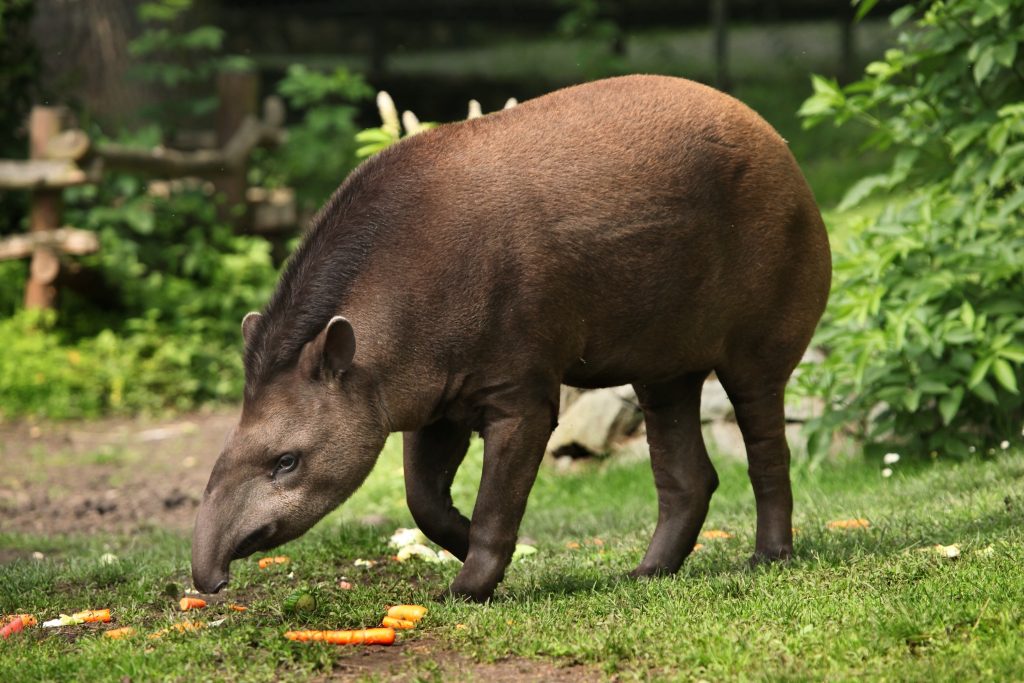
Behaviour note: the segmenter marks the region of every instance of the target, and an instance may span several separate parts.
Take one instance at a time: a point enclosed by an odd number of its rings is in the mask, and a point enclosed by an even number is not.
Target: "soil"
[[[237,408],[192,414],[167,421],[116,419],[51,424],[23,422],[0,424],[0,462],[5,463],[0,478],[0,515],[3,531],[31,533],[50,536],[71,533],[130,533],[155,527],[181,533],[190,530],[206,481],[227,435],[239,417]]]
[[[362,648],[336,660],[331,674],[318,680],[325,681],[373,679],[397,682],[431,680],[454,682],[487,681],[491,683],[538,683],[542,682],[573,683],[608,679],[595,667],[569,662],[556,663],[520,657],[512,657],[490,662],[478,662],[429,639],[421,639],[411,643],[388,647]]]

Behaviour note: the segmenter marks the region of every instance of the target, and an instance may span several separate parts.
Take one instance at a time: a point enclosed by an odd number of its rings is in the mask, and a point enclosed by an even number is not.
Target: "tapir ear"
[[[355,338],[352,326],[348,320],[341,316],[336,316],[331,319],[326,328],[325,339],[323,349],[323,362],[326,369],[335,374],[343,373],[350,367],[355,353]]]
[[[259,321],[262,317],[260,313],[254,311],[246,314],[242,321],[241,327],[244,343],[246,347],[252,346],[255,336],[255,332]]]

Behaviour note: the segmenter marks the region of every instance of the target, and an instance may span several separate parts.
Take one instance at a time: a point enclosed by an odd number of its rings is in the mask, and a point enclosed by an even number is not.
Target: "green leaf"
[[[967,385],[969,389],[972,389],[982,382],[988,373],[994,359],[992,356],[987,356],[978,360],[971,369]]]
[[[916,9],[914,5],[910,4],[896,10],[890,17],[890,25],[893,27],[898,27],[905,23],[908,19],[912,17]]]
[[[836,211],[845,211],[857,205],[872,193],[879,189],[888,187],[889,183],[889,174],[876,174],[861,179],[854,184],[847,192],[840,203],[837,207]]]
[[[997,353],[998,357],[1005,358],[1013,363],[1024,364],[1024,346],[1015,345],[1011,345],[1000,349]]]
[[[855,20],[859,21],[871,11],[879,0],[853,0],[854,4],[856,4],[857,8],[855,15]]]
[[[1014,394],[1019,394],[1016,376],[1013,368],[1009,362],[1002,358],[996,358],[993,362],[992,368],[993,374],[998,382],[1007,390]]]
[[[995,52],[993,47],[990,46],[983,49],[980,53],[973,67],[974,79],[977,84],[981,85],[991,72],[995,64]]]
[[[948,426],[956,415],[962,401],[965,392],[963,387],[955,387],[939,401],[939,411],[943,421],[943,424]]]
[[[997,63],[1008,68],[1012,68],[1015,60],[1018,48],[1018,43],[1014,40],[1009,40],[994,47],[993,52],[994,58]]]
[[[973,393],[987,403],[997,406],[999,405],[999,401],[997,395],[991,385],[986,381],[982,381],[971,389],[972,393]]]

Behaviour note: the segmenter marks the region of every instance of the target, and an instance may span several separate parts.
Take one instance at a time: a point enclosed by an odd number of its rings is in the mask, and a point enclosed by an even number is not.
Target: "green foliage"
[[[832,409],[812,426],[812,446],[820,449],[838,427],[855,422],[861,435],[880,446],[900,442],[922,453],[962,456],[1001,440],[1020,438],[1024,407],[1020,391],[1024,368],[1024,70],[1017,47],[1024,39],[1024,0],[981,0],[954,2],[928,0],[899,9],[891,20],[902,28],[897,47],[866,68],[865,79],[844,87],[822,77],[813,78],[814,95],[800,109],[809,126],[830,119],[838,125],[857,120],[873,129],[866,146],[895,152],[890,170],[863,178],[849,189],[839,209],[847,209],[880,192],[887,198],[885,208],[858,233],[835,264],[835,285],[827,316],[816,340],[830,351],[826,363],[805,373],[801,381],[807,392],[824,392]]]
[[[147,112],[147,118],[159,120],[168,125],[208,114],[216,108],[217,100],[209,86],[218,71],[229,68],[246,68],[249,60],[236,56],[221,55],[224,32],[219,27],[204,25],[186,29],[183,25],[194,0],[156,0],[140,4],[136,12],[144,29],[129,45],[129,51],[137,61],[128,72],[132,77],[154,84],[163,89],[182,91],[189,94],[161,103],[159,107]],[[205,96],[189,90],[198,87],[205,91]]]
[[[625,38],[619,25],[611,18],[618,4],[604,0],[560,0],[559,4],[565,8],[566,12],[559,20],[557,30],[562,37],[582,41],[577,54],[577,61],[586,78],[595,79],[625,73],[629,71],[621,54],[617,54],[617,48]]]
[[[354,136],[358,128],[355,121],[358,112],[356,104],[372,96],[373,91],[360,76],[342,68],[327,73],[315,71],[298,64],[290,66],[286,76],[278,85],[278,92],[293,109],[304,110],[302,122],[290,127],[286,144],[263,158],[254,179],[272,183],[287,183],[295,187],[298,200],[304,208],[314,209],[322,205],[356,164]]]
[[[266,301],[276,275],[265,240],[239,236],[217,219],[215,204],[201,187],[180,190],[166,197],[148,195],[142,182],[129,175],[109,175],[100,186],[85,186],[65,192],[69,222],[98,232],[104,249],[80,262],[99,271],[115,293],[115,301],[97,302],[69,291],[62,293],[59,312],[44,314],[21,311],[0,322],[0,417],[34,414],[57,418],[97,416],[106,413],[153,412],[190,409],[211,401],[237,400],[242,384],[239,323],[244,314]],[[23,269],[0,269],[0,282],[9,282],[20,299],[24,280]],[[6,314],[19,302],[0,300]]]

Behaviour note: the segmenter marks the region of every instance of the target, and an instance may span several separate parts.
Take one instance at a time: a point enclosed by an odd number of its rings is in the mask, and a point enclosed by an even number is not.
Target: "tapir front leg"
[[[428,538],[450,552],[462,561],[466,560],[469,544],[470,521],[455,508],[451,496],[451,484],[468,448],[471,430],[468,426],[445,420],[440,420],[418,431],[403,433],[405,483],[407,503],[411,513],[418,526]]]
[[[553,428],[557,403],[542,402],[525,406],[517,406],[513,414],[503,411],[501,417],[486,424],[483,433],[485,443],[483,469],[480,487],[470,527],[469,551],[465,563],[450,589],[451,595],[481,602],[488,600],[501,580],[514,551],[520,523],[549,437]]]

